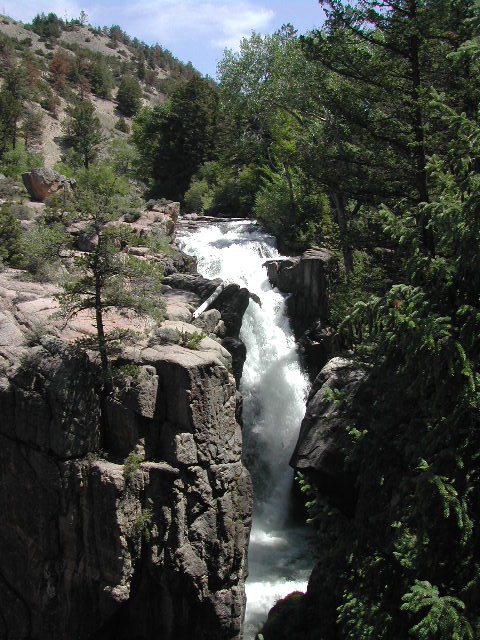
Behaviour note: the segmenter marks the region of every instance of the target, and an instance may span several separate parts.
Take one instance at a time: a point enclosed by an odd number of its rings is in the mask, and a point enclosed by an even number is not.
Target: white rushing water
[[[247,346],[247,355],[240,387],[244,400],[244,463],[252,474],[255,498],[252,530],[249,549],[249,576],[246,584],[247,604],[244,639],[252,640],[271,607],[279,599],[296,590],[304,591],[313,562],[310,556],[305,525],[292,522],[289,511],[293,472],[288,463],[294,448],[305,409],[305,398],[308,383],[299,363],[293,335],[285,310],[285,296],[270,286],[263,263],[267,260],[279,257],[274,238],[262,231],[254,222],[237,220],[203,224],[193,231],[180,231],[179,243],[186,252],[197,257],[199,274],[209,278],[221,277],[227,283],[234,282],[246,287],[261,298],[261,307],[251,300],[244,317],[240,336]]]

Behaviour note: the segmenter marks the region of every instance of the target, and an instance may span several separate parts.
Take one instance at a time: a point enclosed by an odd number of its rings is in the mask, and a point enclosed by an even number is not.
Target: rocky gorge
[[[6,268],[0,275],[1,390],[0,394],[1,482],[5,518],[0,528],[3,553],[0,562],[0,638],[119,638],[175,638],[242,639],[248,547],[253,503],[251,478],[242,461],[242,397],[238,390],[247,351],[240,334],[243,316],[252,298],[260,306],[263,300],[239,284],[228,283],[206,312],[194,320],[193,312],[223,281],[200,276],[191,257],[178,251],[163,257],[165,318],[160,326],[132,312],[107,312],[106,329],[133,328],[139,337],[116,356],[119,373],[113,393],[106,397],[99,392],[96,355],[74,348],[75,341],[93,333],[92,317],[85,311],[64,323],[58,316],[57,286],[28,281],[20,271]],[[309,475],[344,504],[353,481],[339,474],[341,452],[335,435],[343,421],[329,395],[332,390],[354,394],[363,375],[346,360],[334,357],[336,337],[329,326],[328,288],[337,271],[334,257],[320,248],[293,259],[268,259],[265,265],[271,284],[288,295],[287,306],[306,364],[314,378],[296,447],[287,452],[294,468]],[[173,235],[178,217],[178,205],[152,208],[132,223],[140,235],[160,231]],[[71,229],[78,250],[88,250],[92,240],[79,228]],[[129,254],[144,256],[144,247],[127,247]],[[315,602],[315,587],[310,586],[304,602]]]
[[[223,338],[236,341],[246,296],[234,288],[213,309],[191,325],[193,311],[204,298],[204,290],[196,285],[193,263],[187,260],[190,273],[164,278],[165,320],[158,329],[147,319],[129,312],[107,312],[107,328],[134,328],[139,338],[117,355],[118,375],[113,392],[106,396],[99,392],[98,367],[94,353],[75,349],[75,341],[93,333],[92,317],[85,311],[66,323],[58,317],[57,286],[29,281],[20,270],[4,269],[0,276],[0,440],[0,481],[3,519],[0,528],[0,637],[5,639],[138,638],[170,638],[241,639],[245,602],[244,580],[247,572],[247,550],[251,521],[252,491],[249,473],[242,463],[241,401],[234,380],[231,355],[220,343]],[[191,283],[181,288],[175,278]]]

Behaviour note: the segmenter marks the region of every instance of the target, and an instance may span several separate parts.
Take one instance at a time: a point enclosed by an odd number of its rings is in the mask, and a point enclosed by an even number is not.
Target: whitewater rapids
[[[262,231],[256,223],[246,220],[201,223],[195,230],[179,229],[178,242],[184,251],[198,258],[198,272],[206,278],[222,278],[226,283],[235,282],[260,297],[261,307],[251,300],[244,317],[240,336],[248,350],[240,387],[244,400],[243,418],[244,450],[244,463],[252,475],[255,494],[252,530],[249,549],[249,576],[246,583],[247,603],[244,639],[253,640],[269,610],[277,600],[296,590],[305,591],[308,577],[313,566],[304,523],[294,523],[289,509],[293,474],[288,462],[293,451],[304,413],[308,381],[301,368],[292,331],[286,313],[286,297],[269,284],[263,264],[267,260],[281,257],[276,248],[274,238]]]

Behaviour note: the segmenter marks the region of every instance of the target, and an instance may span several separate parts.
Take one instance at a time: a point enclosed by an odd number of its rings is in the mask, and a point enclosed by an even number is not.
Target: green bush
[[[3,156],[0,163],[0,173],[2,173],[6,176],[15,180],[21,180],[22,173],[27,172],[34,168],[43,167],[44,164],[43,155],[33,152],[27,152],[22,146],[18,145],[13,149],[7,151]]]
[[[36,15],[32,21],[31,28],[35,33],[43,38],[58,38],[61,34],[63,23],[54,13],[50,12],[47,16],[43,13]]]
[[[107,155],[113,167],[116,174],[120,176],[126,176],[132,173],[132,168],[136,165],[138,158],[138,153],[135,147],[126,139],[116,137],[111,140],[108,145]]]
[[[115,129],[128,134],[130,131],[130,127],[123,116],[122,116],[116,121],[115,125]]]
[[[19,221],[26,220],[32,220],[35,216],[35,212],[30,207],[20,204],[12,203],[10,206],[10,211]]]
[[[187,212],[205,213],[210,208],[213,202],[213,196],[212,191],[205,179],[199,180],[194,178],[191,183],[189,188],[185,194],[184,199],[184,207]]]
[[[256,217],[264,223],[267,229],[277,237],[281,250],[296,253],[303,251],[313,245],[329,245],[333,227],[329,212],[329,205],[326,196],[307,181],[301,172],[292,172],[293,200],[292,204],[289,184],[285,174],[266,171],[262,188],[257,192],[253,211]]]
[[[139,83],[137,79],[129,75],[127,75],[122,78],[118,89],[117,96],[118,110],[125,116],[134,116],[140,109],[142,101],[142,91]]]
[[[186,348],[193,350],[198,350],[202,341],[206,336],[203,332],[199,332],[195,331],[192,333],[185,331],[180,331],[180,345]]]
[[[347,275],[341,272],[338,279],[330,283],[329,292],[330,317],[331,325],[337,328],[351,312],[357,302],[368,300],[372,294],[377,295],[383,292],[386,287],[386,275],[383,269],[375,263],[373,256],[361,251],[354,251],[353,257],[354,267],[353,271]],[[340,259],[338,264],[343,264]]]
[[[124,462],[124,469],[123,474],[125,482],[128,483],[132,480],[141,463],[144,461],[144,456],[135,452],[131,452],[127,457]]]
[[[7,200],[13,200],[14,198],[18,198],[20,192],[22,191],[26,192],[22,186],[18,183],[10,178],[4,176],[0,178],[0,197]]]
[[[132,223],[137,221],[141,216],[141,211],[138,209],[129,209],[123,214],[123,218],[124,222],[128,223]]]
[[[142,509],[140,514],[137,518],[135,522],[135,532],[139,538],[143,533],[143,537],[147,543],[150,539],[150,530],[149,528],[152,522],[153,514],[151,509]]]
[[[61,264],[61,252],[71,244],[71,237],[60,224],[46,224],[42,222],[34,225],[25,232],[22,236],[20,242],[21,257],[20,262],[21,266],[32,274],[37,280],[44,281],[48,281],[53,280]]]
[[[0,209],[0,259],[11,266],[18,266],[21,256],[21,246],[20,242],[22,233],[20,223],[10,210],[10,204],[4,204]]]
[[[108,99],[110,98],[111,91],[114,85],[113,75],[109,67],[103,59],[99,58],[90,63],[86,73],[92,92],[96,95],[103,98]]]

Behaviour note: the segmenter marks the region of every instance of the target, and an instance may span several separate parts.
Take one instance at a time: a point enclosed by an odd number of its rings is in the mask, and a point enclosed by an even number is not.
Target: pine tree
[[[99,118],[95,114],[95,108],[93,104],[86,100],[81,100],[67,109],[67,118],[62,124],[67,143],[71,145],[80,156],[85,167],[88,168],[90,163],[96,158],[97,152],[97,148],[102,140],[101,135],[101,127]]]
[[[89,169],[79,176],[78,187],[72,207],[74,219],[84,223],[86,232],[95,237],[96,241],[92,250],[75,258],[72,276],[64,286],[64,291],[60,297],[61,309],[68,319],[83,310],[93,310],[95,315],[96,340],[86,346],[97,349],[100,359],[104,389],[108,393],[112,386],[109,354],[113,345],[123,338],[118,333],[106,334],[103,318],[107,309],[114,308],[133,309],[140,313],[146,313],[157,319],[162,319],[163,307],[160,294],[161,288],[162,270],[157,264],[143,261],[121,252],[120,248],[128,234],[122,227],[116,227],[111,224],[121,216],[114,198],[120,184],[111,170],[100,165]]]
[[[181,199],[188,188],[191,178],[203,163],[212,158],[215,145],[217,130],[218,95],[209,82],[195,76],[192,80],[179,86],[172,95],[168,103],[145,110],[138,116],[134,129],[134,140],[146,168],[154,180],[161,195],[174,199]]]
[[[130,75],[125,75],[122,79],[118,88],[117,97],[118,108],[121,114],[129,117],[134,115],[141,109],[142,91],[138,80]]]
[[[24,110],[22,120],[21,130],[24,137],[25,149],[27,152],[30,145],[34,144],[42,139],[42,129],[43,113],[30,107],[29,107]]]

